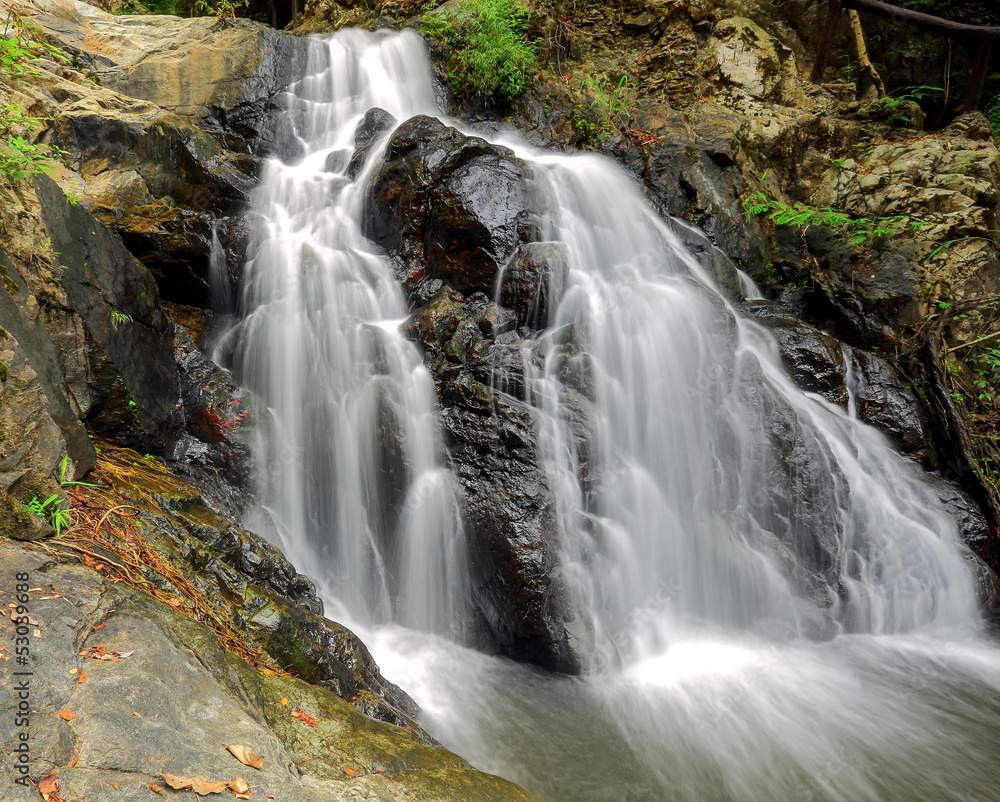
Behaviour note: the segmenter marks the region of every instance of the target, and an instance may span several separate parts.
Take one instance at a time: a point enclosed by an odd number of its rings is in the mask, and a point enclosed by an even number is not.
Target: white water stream
[[[415,35],[349,32],[311,41],[308,75],[288,89],[289,111],[305,155],[292,163],[268,162],[255,207],[261,225],[246,273],[237,365],[241,379],[266,397],[276,419],[263,455],[265,503],[287,556],[320,586],[330,616],[355,626],[388,677],[415,697],[430,732],[478,766],[513,779],[550,800],[1000,800],[1000,653],[984,638],[957,528],[913,466],[893,453],[884,438],[843,410],[793,387],[764,328],[736,316],[623,173],[600,157],[543,155],[512,139],[503,142],[529,161],[545,216],[544,237],[566,247],[569,265],[551,304],[552,329],[573,325],[591,360],[594,394],[591,466],[600,483],[584,492],[559,373],[560,345],[548,334],[546,367],[528,377],[539,414],[539,451],[558,503],[562,569],[577,617],[577,636],[592,669],[583,679],[554,677],[455,645],[466,623],[466,561],[459,500],[438,435],[433,386],[417,350],[398,333],[407,308],[386,261],[359,232],[365,184],[376,157],[353,182],[345,174],[357,122],[375,105],[403,120],[416,113],[436,115],[423,46]],[[790,421],[799,448],[819,470],[799,471],[800,504],[817,506],[831,557],[833,640],[809,639],[822,626],[785,571],[788,555],[778,541],[815,536],[771,501],[776,447],[768,433],[776,415]]]

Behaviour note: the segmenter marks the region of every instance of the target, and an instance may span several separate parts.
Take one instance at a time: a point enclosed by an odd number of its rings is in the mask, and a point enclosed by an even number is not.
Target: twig
[[[958,350],[989,340],[1000,337],[1000,331],[998,331],[975,340],[952,347],[945,350],[945,354],[951,353]]]

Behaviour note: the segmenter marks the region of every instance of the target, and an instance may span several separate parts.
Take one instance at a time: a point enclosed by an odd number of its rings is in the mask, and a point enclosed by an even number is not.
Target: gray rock
[[[479,773],[454,754],[419,742],[412,734],[364,716],[331,693],[296,679],[259,674],[243,661],[223,651],[211,630],[160,602],[124,586],[107,582],[91,568],[56,564],[41,555],[0,542],[5,608],[25,571],[32,587],[27,605],[36,631],[30,638],[29,676],[16,678],[28,686],[29,724],[16,727],[16,696],[11,692],[1,704],[2,759],[8,767],[7,799],[38,799],[34,785],[19,786],[15,746],[26,732],[30,751],[27,774],[35,784],[53,769],[65,799],[159,799],[149,785],[166,786],[162,773],[210,781],[247,780],[254,799],[329,801],[355,799],[463,800],[467,799],[532,800],[537,799],[503,780]],[[245,745],[264,758],[262,770],[242,765],[224,748],[230,744]],[[86,656],[99,647],[122,657],[101,661]],[[290,714],[299,709],[315,720],[315,728]]]

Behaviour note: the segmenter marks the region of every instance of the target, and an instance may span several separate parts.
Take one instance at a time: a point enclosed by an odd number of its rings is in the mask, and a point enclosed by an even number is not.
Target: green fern
[[[795,202],[792,206],[768,197],[759,187],[742,202],[744,218],[762,217],[780,226],[795,226],[801,228],[812,226],[822,226],[832,228],[844,234],[852,245],[858,246],[908,230],[914,232],[928,225],[927,222],[914,220],[905,215],[871,218],[863,217],[855,218],[829,207],[818,208]]]

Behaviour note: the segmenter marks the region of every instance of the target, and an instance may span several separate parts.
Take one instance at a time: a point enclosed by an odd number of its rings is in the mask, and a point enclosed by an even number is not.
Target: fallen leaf
[[[345,775],[352,777],[356,776],[356,771],[352,769],[348,768],[345,768],[344,771]]]
[[[137,717],[141,717],[139,712],[133,711],[133,716]]]
[[[59,782],[55,774],[54,768],[50,773],[39,781],[37,787],[44,800],[48,802],[53,796],[58,797],[57,793],[59,786]]]
[[[146,785],[150,790],[159,795],[164,795],[164,790],[162,787],[155,784],[150,783]]]
[[[94,566],[96,571],[97,570],[101,570],[105,567],[103,563],[99,563]]]
[[[263,766],[264,757],[256,754],[247,747],[243,745],[229,745],[225,748],[243,764],[260,770]]]
[[[163,773],[159,775],[167,782],[167,784],[171,787],[177,790],[192,789],[196,794],[203,795],[221,793],[227,789],[227,782],[214,782],[201,780],[200,778],[182,778],[171,774]]]
[[[97,660],[107,660],[116,661],[128,657],[134,653],[134,651],[122,652],[109,652],[101,643],[96,646],[92,647],[89,652],[80,652],[81,656],[88,657]]]
[[[83,672],[79,675],[78,680],[78,684],[82,684],[85,680],[87,676],[87,672]]]
[[[386,770],[384,766],[378,765],[377,764],[374,768],[374,773],[379,775],[384,774]]]
[[[174,598],[170,598],[167,603],[176,608],[182,607],[182,602],[178,599]]]
[[[249,785],[246,780],[239,776],[238,776],[233,780],[227,783],[228,789],[239,795],[249,793],[250,789]]]
[[[296,718],[300,719],[304,723],[311,727],[315,727],[316,723],[314,718],[306,714],[302,711],[297,709],[298,710],[293,711],[291,715]]]
[[[78,669],[74,668],[72,669],[70,669],[69,673],[72,674],[76,674],[78,671]]]
[[[112,782],[111,784],[112,788],[116,789],[116,790],[121,788],[120,784],[115,782]]]
[[[92,627],[91,631],[93,632],[98,631],[104,628],[106,625],[102,623],[103,624],[96,625]]]
[[[288,700],[287,697],[282,696],[280,702],[282,706],[283,704],[283,706],[288,704]]]
[[[71,721],[77,716],[74,712],[67,710],[60,710],[59,715],[63,720],[67,721]]]

